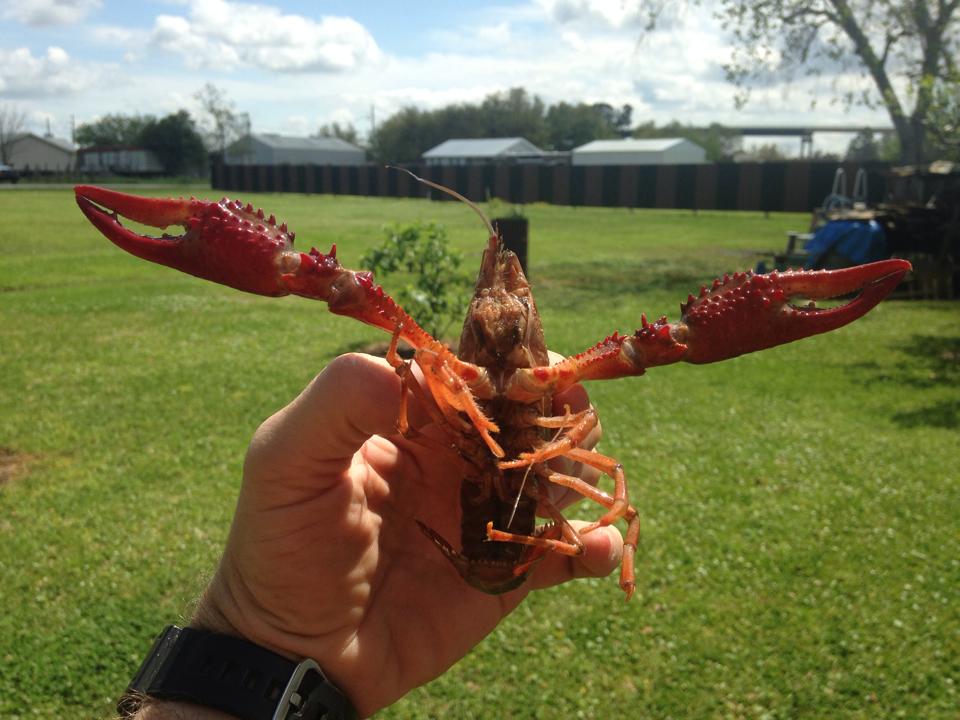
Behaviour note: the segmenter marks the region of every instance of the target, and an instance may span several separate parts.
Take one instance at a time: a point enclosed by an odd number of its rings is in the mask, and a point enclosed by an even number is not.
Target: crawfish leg
[[[533,539],[548,539],[555,540],[557,535],[569,544],[579,548],[578,554],[583,553],[583,545],[580,535],[577,531],[562,514],[560,510],[549,500],[545,491],[541,488],[539,502],[552,519],[553,523],[536,528]],[[525,575],[548,552],[554,548],[542,545],[535,548],[525,562],[516,566],[513,570],[515,576]],[[493,530],[488,526],[488,539],[494,541],[499,540],[500,531]]]
[[[592,407],[577,413],[567,413],[561,416],[543,417],[536,419],[533,424],[540,427],[567,429],[559,437],[529,452],[521,453],[515,460],[497,463],[501,469],[518,468],[546,461],[554,457],[565,456],[579,445],[584,439],[598,424],[598,417],[596,412]]]
[[[408,419],[408,390],[415,396],[435,424],[449,429],[455,433],[468,428],[457,415],[450,410],[451,417],[446,417],[412,373],[412,362],[408,360],[403,360],[397,351],[397,347],[402,328],[398,326],[394,333],[385,358],[389,364],[393,366],[401,381],[401,396],[398,414],[397,427],[400,433],[406,437],[418,436],[421,443],[425,438],[415,428],[411,428]]]
[[[470,384],[463,376],[471,367],[460,361],[441,344],[437,343],[433,347],[419,348],[416,352],[415,359],[422,369],[429,388],[438,405],[454,426],[470,427],[456,415],[456,411],[464,412],[495,457],[504,457],[504,452],[498,443],[491,436],[490,432],[499,432],[498,425],[486,417],[478,405]],[[479,387],[484,389],[488,380],[484,377],[480,377],[475,379]]]
[[[634,557],[639,540],[640,526],[639,515],[634,507],[627,503],[625,479],[621,465],[615,460],[597,453],[576,448],[565,456],[596,468],[613,477],[615,484],[615,496],[610,495],[579,478],[553,471],[544,465],[534,466],[537,473],[552,483],[569,488],[607,508],[608,512],[599,520],[580,530],[580,536],[601,527],[611,524],[622,516],[629,523],[625,534],[620,577],[620,585],[629,599],[635,589],[635,578]]]
[[[627,515],[629,505],[625,474],[621,463],[614,459],[596,452],[590,451],[575,447],[564,453],[565,457],[595,468],[606,474],[614,480],[614,492],[609,504],[596,498],[577,487],[571,488],[609,508],[607,512],[598,522],[598,526],[608,525]],[[586,487],[596,490],[596,488],[578,479]]]
[[[400,404],[398,412],[397,427],[401,435],[406,435],[409,429],[408,414],[408,399],[407,390],[419,385],[414,378],[410,378],[411,363],[402,359],[398,352],[398,343],[402,330],[402,324],[398,324],[392,335],[391,340],[385,359],[395,370],[401,381],[401,391]]]
[[[584,549],[583,544],[576,531],[557,510],[557,518],[561,521],[556,526],[550,525],[538,529],[535,535],[522,535],[494,529],[492,520],[487,523],[487,540],[501,542],[512,542],[536,547],[570,556],[576,556],[582,554]],[[548,534],[555,534],[558,528],[562,539],[544,536]],[[529,561],[531,565],[540,556]]]

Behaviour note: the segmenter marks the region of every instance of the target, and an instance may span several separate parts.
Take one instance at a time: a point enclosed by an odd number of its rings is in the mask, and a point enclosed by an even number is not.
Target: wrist
[[[189,622],[190,627],[253,640],[234,623],[230,621],[224,607],[225,603],[223,599],[224,591],[219,588],[220,583],[215,580],[210,583],[197,603]]]
[[[227,577],[228,573],[222,560],[221,565],[199,599],[188,624],[192,628],[235,637],[254,643],[295,662],[302,660],[305,654],[292,650],[284,640],[284,636],[276,632],[254,612],[249,611],[250,607],[257,607],[254,602],[243,602],[243,598],[233,591]],[[242,619],[251,619],[243,623]]]
[[[236,720],[236,717],[215,709],[185,702],[168,700],[146,699],[137,714],[132,716],[130,720]]]
[[[294,661],[244,638],[193,627],[183,628],[170,625],[159,635],[118,704],[118,711],[122,717],[140,720],[264,720],[283,718],[306,720],[355,720],[356,712],[344,694],[330,682],[313,659]]]

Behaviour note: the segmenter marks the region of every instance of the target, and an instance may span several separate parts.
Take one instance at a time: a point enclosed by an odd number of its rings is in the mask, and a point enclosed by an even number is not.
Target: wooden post
[[[525,275],[529,277],[527,260],[528,256],[528,230],[529,222],[527,218],[521,217],[512,217],[508,218],[495,218],[492,222],[503,241],[505,248],[516,254]]]

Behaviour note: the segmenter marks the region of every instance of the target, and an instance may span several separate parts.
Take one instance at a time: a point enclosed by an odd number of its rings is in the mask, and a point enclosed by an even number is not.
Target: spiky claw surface
[[[403,327],[402,337],[417,347],[432,340],[374,281],[372,272],[347,270],[337,261],[335,244],[326,255],[314,248],[308,253],[297,252],[293,247],[295,234],[283,223],[250,204],[224,198],[218,202],[184,199],[144,198],[93,186],[76,186],[75,192],[78,205],[90,221],[112,242],[135,256],[244,291],[267,296],[297,295],[328,302],[332,312],[353,317],[391,332],[399,325]],[[162,229],[174,225],[184,228],[181,234],[164,234],[158,237],[138,233],[122,224],[121,217]]]
[[[167,199],[143,198],[93,186],[76,186],[75,192],[78,205],[90,221],[112,242],[135,256],[209,280],[249,292],[271,296],[285,295],[290,292],[280,281],[285,254],[293,254],[294,234],[282,223],[278,225],[273,215],[268,216],[251,205],[223,198],[219,203],[194,199]],[[175,225],[183,228],[183,234],[154,237],[136,232],[122,224],[121,217],[159,229]]]
[[[555,365],[518,370],[506,385],[504,393],[509,399],[525,402],[549,392],[558,392],[581,380],[606,379],[643,374],[647,368],[682,361],[698,364],[714,362],[794,341],[841,327],[864,315],[892,291],[911,267],[909,261],[891,259],[840,270],[774,272],[763,276],[748,272],[726,275],[701,288],[698,296],[690,295],[681,306],[681,320],[672,324],[665,316],[650,324],[642,315],[640,328],[631,335],[612,334],[594,346]],[[850,302],[828,309],[821,309],[812,304],[798,304],[801,300],[826,299],[859,292]]]
[[[708,363],[775,346],[839,328],[863,316],[891,292],[910,268],[909,262],[897,258],[864,265],[837,270],[775,272],[768,274],[738,273],[715,280],[710,288],[702,288],[698,297],[691,296],[681,306],[681,321],[671,329],[674,338],[686,345],[685,362]],[[833,308],[823,309],[817,307],[815,301],[851,294],[858,293],[852,300]]]

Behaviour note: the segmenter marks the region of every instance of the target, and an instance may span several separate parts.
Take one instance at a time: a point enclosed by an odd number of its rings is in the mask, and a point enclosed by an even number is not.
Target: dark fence
[[[881,202],[885,195],[887,163],[841,164],[833,162],[793,161],[757,163],[726,163],[693,165],[593,166],[490,165],[454,166],[406,166],[415,174],[456,190],[475,202],[495,198],[517,204],[543,202],[561,205],[714,210],[807,211],[821,204],[831,192],[837,167],[845,168],[848,193],[852,192],[856,171],[862,167],[868,175],[868,203]],[[375,165],[355,166],[286,165],[221,165],[212,166],[212,188],[229,192],[290,192],[392,197],[422,197],[428,194],[435,199],[450,199],[438,192],[425,187],[403,172]]]

